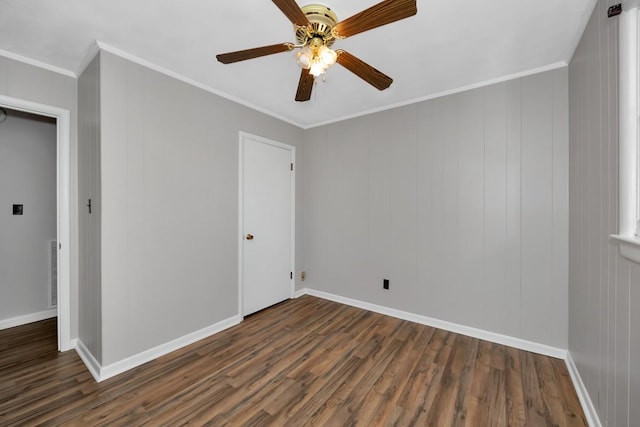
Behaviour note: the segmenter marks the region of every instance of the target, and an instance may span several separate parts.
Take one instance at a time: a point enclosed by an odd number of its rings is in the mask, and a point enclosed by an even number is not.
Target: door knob
[[[255,237],[251,234],[247,234],[246,237],[247,240],[253,240],[254,238]]]

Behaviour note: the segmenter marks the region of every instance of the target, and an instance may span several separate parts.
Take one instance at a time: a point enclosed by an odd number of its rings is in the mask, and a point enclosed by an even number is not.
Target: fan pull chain
[[[317,92],[318,92],[316,87],[318,78],[314,78],[314,89],[312,93],[314,102],[315,101],[317,101]]]

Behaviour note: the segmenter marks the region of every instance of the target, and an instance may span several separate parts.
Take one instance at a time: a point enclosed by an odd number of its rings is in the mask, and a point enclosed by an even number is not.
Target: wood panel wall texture
[[[303,191],[303,258],[310,288],[562,348],[567,348],[568,182],[568,71],[564,68],[306,131],[302,157]],[[382,278],[390,278],[390,291],[382,290]]]
[[[620,257],[617,245],[609,241],[608,236],[617,232],[618,222],[618,25],[617,18],[607,19],[606,9],[618,1],[607,0],[598,2],[569,67],[570,97],[570,250],[569,287],[569,348],[603,425],[610,426],[640,426],[640,313],[640,266]]]
[[[100,58],[98,54],[90,63],[78,80],[78,133],[79,141],[78,152],[79,160],[78,164],[79,220],[79,258],[78,321],[78,337],[99,363],[102,361],[101,334],[102,327],[101,322],[102,316],[100,280],[101,276],[100,247],[101,229],[100,164]],[[90,198],[92,211],[89,215],[87,203]]]
[[[110,53],[102,51],[100,55],[101,185],[101,248],[102,365],[107,366],[235,316],[238,310],[238,136],[240,130],[299,147],[303,130]]]

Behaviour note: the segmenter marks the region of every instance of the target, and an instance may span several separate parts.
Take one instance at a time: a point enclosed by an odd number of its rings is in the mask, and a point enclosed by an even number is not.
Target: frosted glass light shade
[[[326,66],[326,68],[330,67],[335,64],[337,57],[336,52],[327,47],[323,45],[318,50],[317,55],[322,63]]]
[[[296,60],[298,65],[303,69],[308,69],[311,67],[314,54],[313,50],[307,46],[302,49],[295,54]]]
[[[326,46],[324,45],[318,47],[314,47],[306,46],[296,53],[295,55],[297,63],[302,69],[308,69],[310,74],[316,77],[325,73],[328,68],[335,64],[337,57],[337,53]]]
[[[321,62],[316,60],[311,65],[309,73],[313,75],[315,77],[317,77],[322,74],[326,71],[326,67]]]

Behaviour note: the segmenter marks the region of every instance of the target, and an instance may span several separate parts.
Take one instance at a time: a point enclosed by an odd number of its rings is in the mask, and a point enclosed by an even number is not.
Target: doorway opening
[[[72,348],[71,336],[70,259],[70,122],[70,114],[69,110],[10,97],[0,95],[0,107],[8,111],[14,110],[17,116],[35,115],[43,123],[55,123],[55,193],[55,234],[54,239],[48,239],[43,246],[42,253],[49,257],[44,266],[32,266],[39,269],[48,270],[49,280],[55,280],[56,283],[48,283],[49,291],[45,298],[51,310],[56,310],[57,318],[58,351],[65,351]],[[31,207],[17,200],[10,206],[12,215],[25,215]],[[54,294],[53,285],[57,285]]]

